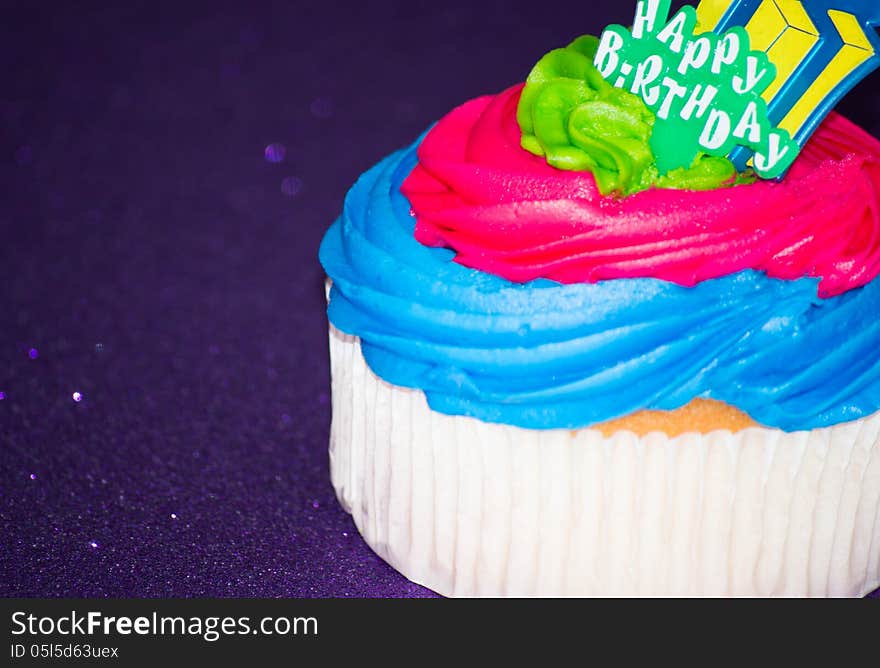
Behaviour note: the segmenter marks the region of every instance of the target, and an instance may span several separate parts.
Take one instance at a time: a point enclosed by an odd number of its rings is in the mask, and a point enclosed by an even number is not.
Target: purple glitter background
[[[334,3],[261,2],[149,3],[77,7],[19,2],[4,11],[2,102],[0,248],[0,596],[259,597],[430,596],[372,555],[335,499],[328,480],[329,376],[318,242],[356,177],[385,154],[412,141],[425,127],[462,101],[521,81],[544,52],[613,21],[627,21],[634,2],[545,2],[537,12],[532,4],[409,1],[360,3],[344,10]],[[879,79],[875,74],[843,103],[845,113],[880,135]]]

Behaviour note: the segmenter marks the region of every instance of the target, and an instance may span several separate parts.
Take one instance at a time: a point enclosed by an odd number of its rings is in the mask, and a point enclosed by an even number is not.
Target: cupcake
[[[585,37],[542,58],[525,83],[466,103],[449,113],[412,145],[391,155],[360,177],[322,243],[319,257],[328,276],[332,390],[331,475],[337,495],[371,548],[405,576],[442,594],[458,596],[860,596],[880,586],[880,182],[880,142],[838,114],[827,115],[780,180],[766,180],[738,161],[701,153],[684,167],[665,169],[653,143],[656,116],[639,96],[607,82],[597,67],[598,39]]]

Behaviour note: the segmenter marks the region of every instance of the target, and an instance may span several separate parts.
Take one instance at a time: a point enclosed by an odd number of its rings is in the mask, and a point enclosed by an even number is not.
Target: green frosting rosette
[[[655,117],[639,96],[613,86],[604,79],[593,64],[599,42],[595,36],[581,36],[564,48],[551,51],[540,60],[528,76],[517,110],[517,119],[522,132],[522,147],[535,155],[544,156],[549,164],[558,169],[593,172],[600,193],[627,195],[652,188],[708,190],[753,180],[749,174],[739,174],[728,158],[699,154],[690,166],[661,173],[650,144]]]

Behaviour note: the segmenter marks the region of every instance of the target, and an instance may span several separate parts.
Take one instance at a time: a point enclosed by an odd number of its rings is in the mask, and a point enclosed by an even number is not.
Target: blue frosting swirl
[[[625,279],[592,284],[564,285],[544,279],[521,285],[456,264],[452,250],[424,247],[413,238],[414,220],[400,186],[416,164],[415,145],[391,155],[359,178],[346,198],[343,214],[325,234],[319,258],[333,284],[327,316],[338,329],[361,338],[363,354],[372,371],[392,384],[423,390],[433,411],[530,428],[582,428],[645,409],[675,410],[697,397],[716,399],[738,407],[763,424],[794,432],[862,418],[880,410],[880,280],[830,300],[817,297],[818,278],[783,282],[750,270],[687,288],[655,279]]]

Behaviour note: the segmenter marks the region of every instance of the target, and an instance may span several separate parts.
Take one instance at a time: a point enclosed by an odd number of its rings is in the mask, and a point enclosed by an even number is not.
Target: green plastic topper
[[[632,30],[616,25],[609,26],[602,34],[594,62],[601,76],[616,87],[638,95],[656,116],[654,131],[650,142],[661,173],[690,164],[699,153],[725,157],[737,146],[745,146],[755,151],[754,170],[761,178],[772,179],[787,171],[800,150],[786,130],[775,128],[768,118],[767,106],[761,95],[776,78],[776,69],[764,52],[750,50],[750,37],[744,27],[736,26],[720,35],[710,32],[696,35],[697,13],[693,7],[685,6],[666,23],[671,0],[642,1],[638,3]]]
[[[626,195],[653,187],[704,190],[754,181],[756,175],[770,180],[786,172],[800,150],[785,130],[775,128],[768,119],[766,104],[761,96],[777,75],[765,53],[750,50],[749,35],[739,26],[720,34],[695,34],[697,19],[695,8],[686,6],[668,21],[670,0],[640,0],[631,31],[618,25],[609,26],[599,39],[587,35],[544,56],[529,74],[516,114],[522,133],[522,146],[559,169],[592,171],[601,193]],[[744,146],[756,152],[750,167],[740,175],[727,156],[735,146]]]

